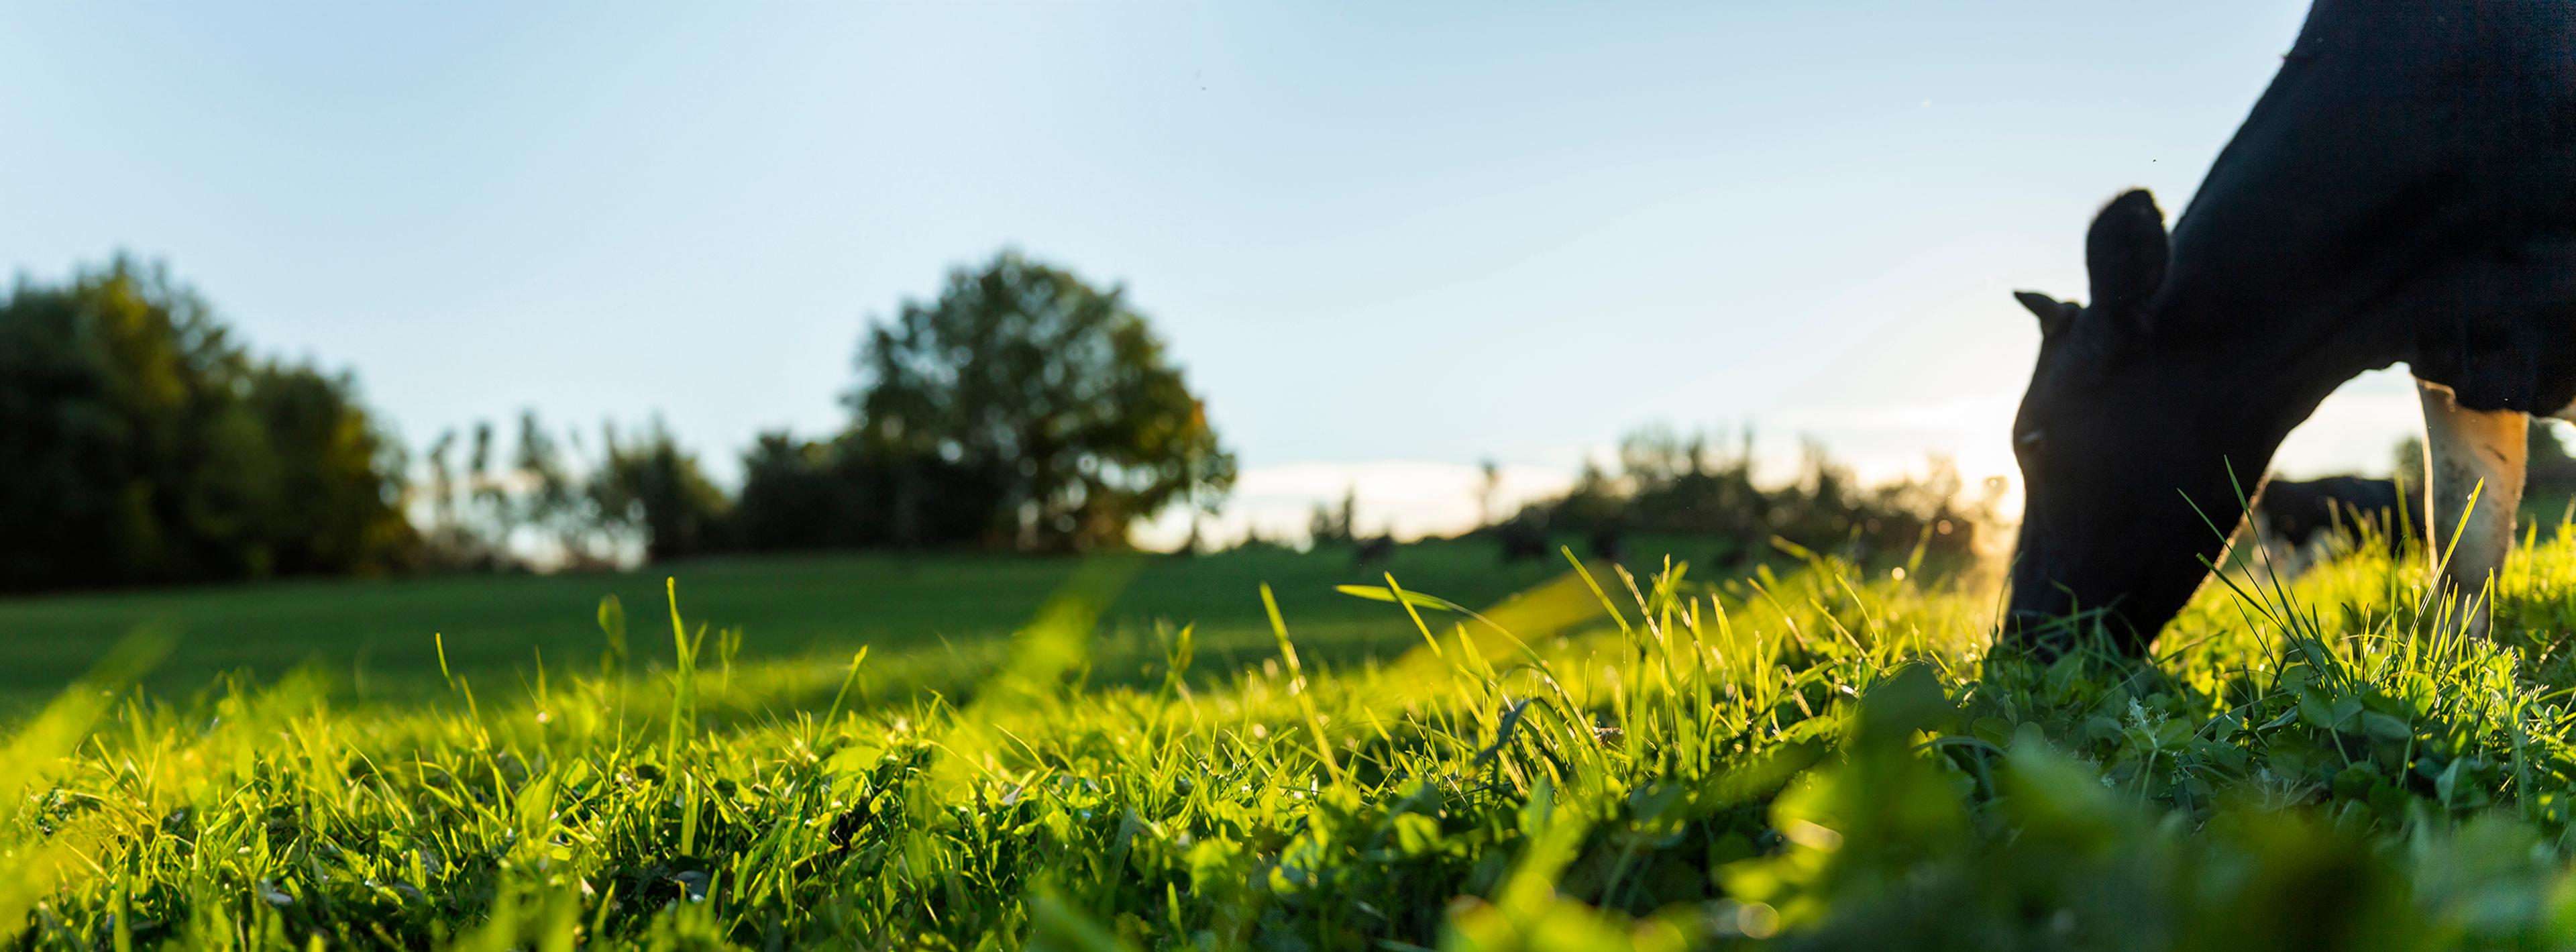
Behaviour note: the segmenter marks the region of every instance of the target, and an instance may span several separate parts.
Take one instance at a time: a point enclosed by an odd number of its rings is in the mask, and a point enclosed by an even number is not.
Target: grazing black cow
[[[2016,296],[2041,319],[2041,354],[2013,430],[2028,500],[2012,577],[2007,642],[2051,655],[2066,628],[2043,622],[2095,609],[2128,650],[2140,653],[2204,581],[2223,532],[2242,518],[2236,485],[2265,471],[2282,438],[2340,384],[2365,370],[2406,362],[2418,381],[2427,424],[2427,480],[2437,553],[2463,525],[2443,583],[2457,620],[2483,634],[2486,615],[2474,600],[2509,548],[2521,484],[2528,414],[2564,414],[2576,399],[2576,5],[2559,0],[2318,0],[2274,80],[2216,162],[2170,235],[2150,194],[2133,190],[2110,203],[2092,224],[2086,246],[2093,301],[2084,307],[2024,291]],[[2462,522],[2471,487],[2484,484],[2476,509]]]
[[[2417,531],[2423,525],[2420,501],[2408,499],[2397,481],[2353,476],[2335,476],[2306,481],[2270,480],[2255,501],[2251,520],[2265,552],[2265,561],[2256,570],[2294,577],[2335,544],[2350,545],[2373,533],[2392,555],[2400,549],[2407,534]]]

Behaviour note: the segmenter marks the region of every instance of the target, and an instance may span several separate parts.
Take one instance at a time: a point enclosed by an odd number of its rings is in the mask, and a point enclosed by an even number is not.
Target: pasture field
[[[130,633],[153,629],[170,636],[172,650],[146,677],[149,687],[184,696],[235,672],[265,682],[299,670],[326,679],[343,697],[413,700],[441,687],[439,644],[451,672],[498,687],[512,686],[539,666],[594,668],[603,647],[595,611],[604,595],[643,618],[664,611],[663,579],[676,576],[691,620],[739,631],[742,661],[823,660],[829,690],[850,650],[866,644],[881,664],[908,658],[919,661],[917,685],[940,690],[971,686],[1005,640],[1076,570],[1072,559],[986,555],[825,554],[703,559],[636,573],[476,576],[374,581],[326,580],[0,599],[0,706],[48,698]],[[1211,671],[1276,653],[1256,592],[1271,584],[1311,654],[1356,659],[1419,641],[1407,624],[1331,591],[1391,571],[1474,605],[1488,604],[1564,570],[1558,558],[1502,565],[1489,543],[1462,541],[1401,546],[1391,563],[1361,569],[1348,551],[1247,550],[1195,558],[1139,556],[1134,579],[1104,611],[1101,676],[1128,677],[1159,624],[1197,624],[1196,640]]]
[[[1053,949],[2520,948],[2576,946],[2570,805],[2576,774],[2566,637],[2576,630],[2576,541],[2523,549],[2504,582],[2494,645],[2418,636],[2421,573],[2365,551],[2276,591],[2244,579],[2206,591],[2143,665],[2082,651],[2047,666],[1984,654],[1991,589],[1832,563],[1740,581],[1531,568],[1522,595],[1470,612],[1453,593],[1497,581],[1489,562],[1452,581],[1265,604],[1260,565],[1091,563],[1027,574],[911,631],[993,632],[991,663],[949,673],[972,687],[934,694],[895,690],[911,673],[874,671],[885,658],[930,657],[894,644],[815,679],[808,644],[759,657],[758,630],[795,631],[773,607],[729,661],[700,619],[720,623],[710,572],[682,573],[677,608],[622,587],[625,658],[567,635],[544,677],[449,671],[419,698],[357,701],[316,675],[245,681],[190,695],[125,689],[157,651],[152,637],[124,640],[85,682],[14,723],[0,767],[0,915],[20,945],[59,948],[1048,948]],[[1100,638],[1150,602],[1160,572],[1245,572],[1244,604],[1192,633]],[[1409,638],[1335,656],[1305,634],[1308,619]],[[1086,678],[1104,645],[1144,656],[1130,677]]]

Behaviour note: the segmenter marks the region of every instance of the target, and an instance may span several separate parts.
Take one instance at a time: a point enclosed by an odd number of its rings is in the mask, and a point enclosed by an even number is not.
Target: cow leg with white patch
[[[2447,615],[2452,626],[2462,625],[2473,638],[2487,634],[2492,583],[2501,571],[2514,538],[2518,506],[2524,481],[2528,414],[2516,411],[2475,411],[2458,406],[2449,387],[2418,380],[2426,427],[2425,450],[2429,550],[2441,577],[2435,590],[2449,600]],[[2428,615],[2444,611],[2441,602],[2427,605]],[[2474,511],[2469,508],[2471,493],[2476,492]]]

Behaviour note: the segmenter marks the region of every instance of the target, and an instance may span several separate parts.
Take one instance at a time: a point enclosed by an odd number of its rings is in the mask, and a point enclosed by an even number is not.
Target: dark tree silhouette
[[[1036,552],[1123,546],[1130,523],[1232,481],[1235,463],[1209,426],[1199,401],[1144,318],[1126,303],[1122,289],[1097,290],[1070,273],[1005,252],[980,269],[954,271],[938,301],[906,304],[894,320],[870,329],[858,358],[863,382],[851,395],[858,449],[890,472],[890,532],[902,544],[979,543]],[[940,515],[973,513],[972,538],[952,538]]]
[[[253,578],[282,574],[379,573],[406,567],[418,538],[400,512],[402,454],[357,401],[351,379],[305,366],[264,361],[245,354],[199,296],[169,280],[164,271],[121,259],[57,287],[20,282],[0,306],[0,516],[0,586],[17,589]]]

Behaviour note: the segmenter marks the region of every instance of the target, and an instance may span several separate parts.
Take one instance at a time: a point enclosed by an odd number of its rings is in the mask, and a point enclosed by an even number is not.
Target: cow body
[[[2013,628],[2028,644],[2053,644],[2041,621],[2095,610],[2131,650],[2140,650],[2197,589],[2280,441],[2338,386],[2363,371],[2405,362],[2419,380],[2427,422],[2428,493],[2438,542],[2459,541],[2446,573],[2454,594],[2479,590],[2510,544],[2528,413],[2561,413],[2576,401],[2576,5],[2559,2],[2433,2],[2429,0],[2320,0],[2283,65],[2168,236],[2151,196],[2132,191],[2103,210],[2086,240],[2094,301],[2083,307],[2024,292],[2021,299],[2042,319],[2042,353],[2014,429],[2029,499],[2013,579]],[[2466,605],[2454,617],[2482,629],[2484,614]],[[2474,513],[2463,504],[2481,486]]]
[[[2158,323],[2261,322],[2277,349],[2304,356],[2315,379],[2338,384],[2361,370],[2405,361],[2419,379],[2446,386],[2465,409],[2552,414],[2576,404],[2576,346],[2567,303],[2576,298],[2576,7],[2560,2],[2462,3],[2419,0],[2327,0],[2318,4],[2275,80],[2216,163],[2173,231],[2171,277],[2156,301]]]

